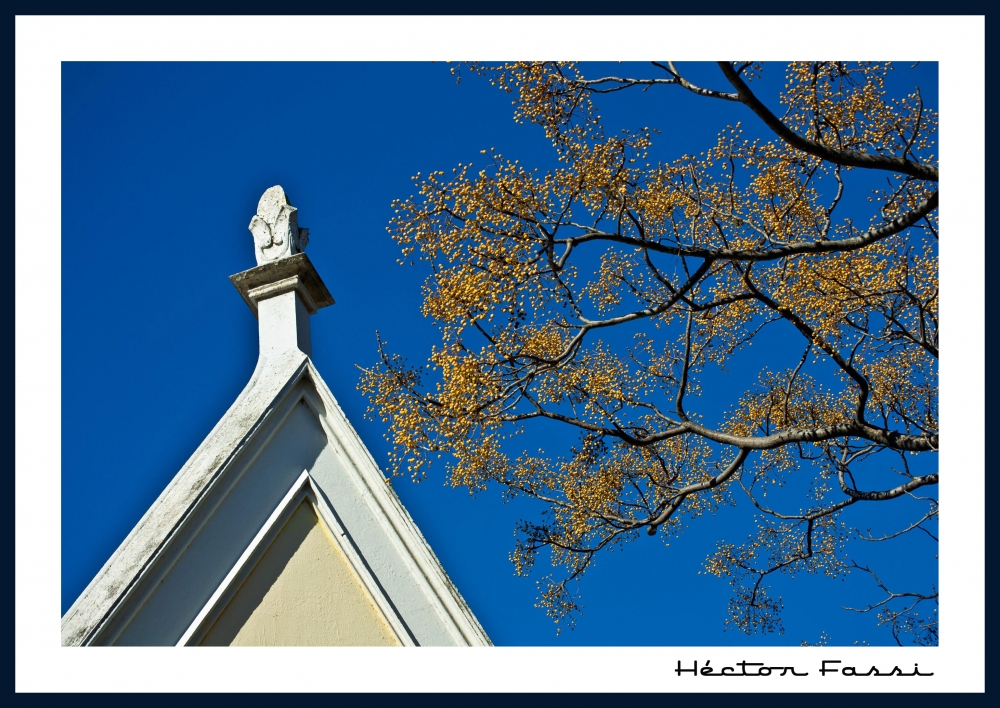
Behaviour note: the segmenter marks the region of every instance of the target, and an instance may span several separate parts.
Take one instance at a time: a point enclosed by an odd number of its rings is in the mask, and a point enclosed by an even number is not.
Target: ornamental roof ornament
[[[275,185],[264,192],[258,203],[257,210],[248,227],[254,237],[256,262],[260,265],[303,252],[308,242],[309,229],[297,227],[297,208],[291,206],[281,185]]]

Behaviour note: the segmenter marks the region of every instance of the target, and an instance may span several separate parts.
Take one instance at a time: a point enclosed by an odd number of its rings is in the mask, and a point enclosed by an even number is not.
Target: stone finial
[[[308,242],[308,229],[297,227],[297,209],[289,204],[286,194],[279,184],[266,190],[259,201],[257,210],[248,227],[253,234],[257,264],[260,265],[303,252]]]

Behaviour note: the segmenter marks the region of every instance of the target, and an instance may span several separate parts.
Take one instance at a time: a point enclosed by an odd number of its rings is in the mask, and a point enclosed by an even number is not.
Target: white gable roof
[[[198,644],[297,505],[307,497],[402,645],[489,645],[489,639],[382,474],[308,356],[308,318],[326,291],[304,253],[273,266],[263,265],[232,278],[260,320],[261,358],[248,385],[62,619],[63,645],[161,645]],[[271,282],[260,285],[261,275],[270,273]]]

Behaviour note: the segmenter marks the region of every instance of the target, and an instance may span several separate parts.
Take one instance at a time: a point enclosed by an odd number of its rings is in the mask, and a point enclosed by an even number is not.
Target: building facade
[[[62,619],[63,645],[154,645],[353,646],[490,645],[489,639],[345,416],[311,360],[310,317],[335,302],[304,251],[309,231],[298,226],[297,213],[279,185],[266,190],[250,223],[258,266],[229,278],[259,321],[260,352],[254,374],[240,395]]]

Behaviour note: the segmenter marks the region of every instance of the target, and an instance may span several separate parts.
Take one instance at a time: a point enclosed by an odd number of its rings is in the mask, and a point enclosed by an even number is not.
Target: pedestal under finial
[[[257,267],[232,275],[230,279],[259,321],[260,347],[260,361],[273,360],[298,352],[311,356],[311,339],[309,329],[309,317],[319,309],[334,304],[334,300],[303,250],[308,240],[308,230],[297,226],[297,209],[290,205],[282,187],[277,185],[264,192],[249,226],[254,238]]]

